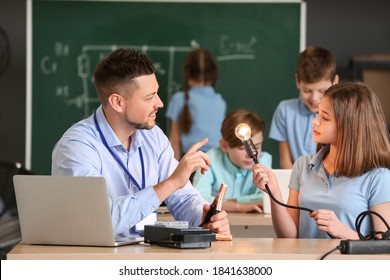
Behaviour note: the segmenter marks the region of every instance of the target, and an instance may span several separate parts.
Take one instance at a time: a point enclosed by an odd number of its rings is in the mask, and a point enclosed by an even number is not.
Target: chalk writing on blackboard
[[[113,44],[109,45],[85,45],[81,47],[81,52],[77,57],[77,75],[82,86],[82,92],[77,94],[71,94],[69,85],[57,85],[55,91],[55,96],[63,99],[66,105],[75,107],[83,112],[83,117],[88,117],[96,108],[100,104],[94,89],[93,80],[93,70],[97,62],[103,58],[110,52],[119,48],[132,48],[140,50],[145,53],[149,54],[159,52],[158,58],[166,56],[165,62],[159,61],[154,61],[156,72],[159,81],[165,80],[167,96],[166,102],[172,95],[172,94],[182,88],[182,82],[177,80],[177,74],[182,69],[175,69],[177,53],[186,53],[190,52],[192,48],[201,47],[194,38],[188,46],[169,46],[147,45],[117,45]],[[220,35],[219,51],[216,55],[216,60],[225,63],[229,61],[244,60],[253,60],[256,58],[255,53],[255,47],[257,40],[255,36],[251,36],[247,41],[237,41],[233,40],[227,35]],[[59,66],[55,58],[58,57],[67,57],[69,54],[69,45],[57,41],[54,46],[54,58],[48,55],[43,56],[41,60],[41,72],[46,75],[56,74]]]

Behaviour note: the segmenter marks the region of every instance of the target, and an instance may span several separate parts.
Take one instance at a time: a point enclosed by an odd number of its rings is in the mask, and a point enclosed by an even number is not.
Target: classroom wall
[[[0,28],[4,30],[7,35],[10,48],[8,64],[5,67],[4,46],[5,42],[0,37],[0,64],[3,69],[0,73],[0,155],[0,161],[16,161],[24,164],[25,160],[25,116],[26,108],[25,104],[26,88],[26,5],[25,0],[0,0]]]
[[[307,45],[317,45],[333,50],[338,63],[338,71],[342,79],[350,79],[349,64],[351,56],[376,53],[390,53],[390,18],[387,13],[390,9],[390,1],[386,0],[357,1],[353,0],[329,0],[325,1],[307,0]],[[25,164],[25,153],[26,71],[26,0],[0,0],[0,26],[7,34],[10,53],[8,65],[4,56],[0,54],[0,161],[15,161]],[[6,43],[0,39],[0,51],[4,51]],[[292,92],[291,96],[297,96],[297,92]]]

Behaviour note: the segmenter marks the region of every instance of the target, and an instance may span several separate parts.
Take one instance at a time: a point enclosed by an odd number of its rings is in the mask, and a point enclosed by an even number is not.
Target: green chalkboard
[[[182,67],[184,58],[191,48],[198,46],[209,49],[217,59],[220,70],[220,78],[216,89],[223,94],[228,104],[228,110],[239,108],[248,108],[263,116],[269,126],[273,112],[280,100],[297,96],[294,79],[296,59],[301,49],[301,8],[302,2],[259,2],[253,1],[219,2],[103,1],[65,1],[31,0],[28,4],[31,51],[28,56],[28,63],[31,74],[28,89],[28,121],[26,152],[26,164],[35,174],[50,174],[52,147],[70,125],[90,115],[99,106],[93,82],[93,70],[100,59],[111,51],[119,47],[130,47],[142,50],[150,56],[157,68],[157,76],[160,86],[159,94],[166,106],[171,95],[182,87]],[[277,143],[266,138],[263,149],[274,155],[274,167],[278,167],[278,152]],[[167,126],[164,107],[159,111],[157,121],[160,127],[167,132]]]

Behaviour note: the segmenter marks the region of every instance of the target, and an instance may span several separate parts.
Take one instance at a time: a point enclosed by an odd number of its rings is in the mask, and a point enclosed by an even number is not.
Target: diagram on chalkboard
[[[169,63],[166,65],[159,61],[154,61],[156,72],[160,79],[165,78],[167,86],[168,98],[176,91],[180,88],[180,83],[174,80],[175,56],[177,52],[181,52],[188,53],[194,47],[199,45],[187,46],[189,47],[179,46],[155,46],[113,45],[108,46],[96,45],[86,45],[82,47],[81,53],[77,58],[78,77],[81,79],[82,87],[82,93],[79,95],[71,98],[67,98],[66,104],[70,106],[75,106],[80,109],[83,109],[85,117],[89,116],[94,109],[98,106],[99,102],[93,87],[93,68],[105,55],[119,48],[132,48],[140,50],[149,55],[153,52],[166,53]]]
[[[172,94],[180,90],[182,86],[180,81],[175,78],[175,73],[180,72],[182,69],[175,69],[177,53],[180,53],[185,55],[194,48],[200,47],[199,43],[195,40],[191,40],[190,46],[155,46],[144,45],[140,46],[134,45],[86,45],[82,47],[81,53],[77,58],[77,64],[78,76],[81,80],[82,86],[82,93],[70,98],[68,88],[58,87],[56,95],[65,98],[65,103],[69,106],[74,106],[83,111],[83,117],[88,117],[98,106],[100,102],[95,93],[93,83],[93,69],[95,65],[109,53],[119,48],[130,48],[137,49],[154,58],[153,52],[159,54],[154,56],[158,58],[166,55],[166,62],[153,60],[159,81],[164,80],[163,84],[166,84],[166,101],[169,100]],[[220,53],[216,57],[216,61],[243,60],[255,60],[254,47],[257,41],[256,37],[252,36],[247,42],[232,42],[227,35],[220,36]],[[45,59],[41,61],[43,64]]]

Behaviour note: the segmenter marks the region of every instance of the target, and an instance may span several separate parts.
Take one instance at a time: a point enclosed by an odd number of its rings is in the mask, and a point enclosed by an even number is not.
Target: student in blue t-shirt
[[[212,54],[207,50],[199,48],[192,51],[186,57],[184,68],[184,90],[176,93],[172,97],[167,107],[166,116],[170,121],[170,129],[169,138],[174,151],[175,158],[179,160],[193,144],[207,137],[209,141],[200,149],[204,152],[217,145],[221,136],[220,132],[220,128],[226,112],[227,105],[221,94],[217,93],[215,89],[218,77],[218,66]]]
[[[314,153],[317,145],[312,141],[312,130],[311,123],[317,111],[317,107],[321,100],[323,94],[327,88],[338,82],[339,78],[336,72],[336,61],[334,56],[330,51],[320,47],[310,46],[299,55],[296,72],[296,84],[299,91],[299,98],[284,100],[280,102],[274,113],[270,129],[269,138],[273,139],[279,142],[279,157],[280,168],[287,169],[291,169],[293,164],[299,156]]]
[[[289,185],[288,205],[305,207],[315,211],[311,212],[286,208],[271,201],[272,220],[275,231],[278,237],[292,238],[327,238],[331,236],[341,239],[359,239],[355,226],[356,218],[362,213],[369,210],[377,213],[383,217],[385,221],[390,222],[390,145],[386,122],[382,107],[376,95],[365,84],[348,82],[334,85],[326,91],[318,108],[318,113],[312,122],[313,128],[313,139],[317,143],[317,153],[300,157],[294,164]],[[268,182],[269,188],[276,199],[282,200],[282,196],[276,179],[273,173],[262,165],[258,164],[253,167],[253,175],[255,184],[262,190],[266,191],[264,183]],[[388,230],[385,224],[377,216],[373,215],[373,225],[370,218],[364,219],[359,232],[365,236],[371,233],[372,228],[377,232],[384,232]]]
[[[244,109],[239,109],[229,113],[224,120],[221,129],[222,137],[220,140],[220,145],[209,150],[207,154],[212,164],[204,175],[196,171],[193,182],[194,186],[208,202],[212,202],[218,191],[221,183],[225,183],[228,186],[223,205],[224,210],[230,212],[262,212],[263,202],[262,191],[257,188],[254,184],[251,169],[254,163],[252,158],[248,157],[242,142],[235,134],[235,127],[241,123],[246,123],[251,127],[252,133],[252,139],[259,155],[259,161],[270,169],[272,165],[272,157],[269,153],[262,151],[262,145],[265,133],[265,122],[256,114]]]

